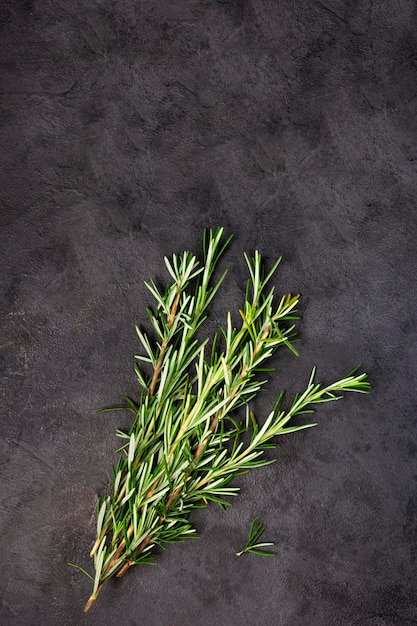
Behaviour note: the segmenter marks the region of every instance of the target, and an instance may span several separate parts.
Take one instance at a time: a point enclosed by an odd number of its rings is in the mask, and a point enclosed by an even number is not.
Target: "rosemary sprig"
[[[282,393],[264,423],[259,426],[248,404],[264,386],[265,361],[282,345],[297,353],[294,347],[296,311],[299,295],[284,295],[276,304],[273,289],[266,286],[280,263],[279,258],[266,275],[260,253],[256,251],[252,259],[245,255],[249,275],[239,328],[234,328],[230,312],[224,327],[214,337],[209,347],[208,339],[200,341],[197,335],[225,275],[212,285],[212,278],[218,262],[230,240],[222,241],[223,228],[204,232],[202,265],[190,251],[164,260],[172,281],[162,293],[152,279],[146,284],[156,301],[156,308],[147,310],[156,338],[154,343],[140,327],[136,328],[144,353],[137,356],[139,363],[152,368],[150,375],[137,362],[134,367],[142,391],[138,403],[126,397],[128,408],[135,415],[129,433],[116,431],[122,442],[118,463],[113,468],[114,479],[111,492],[97,501],[97,538],[91,551],[95,573],[92,593],[84,609],[89,610],[106,581],[113,576],[121,577],[133,564],[153,562],[153,548],[195,536],[195,530],[189,520],[190,512],[215,500],[221,507],[231,506],[228,497],[238,494],[238,488],[229,484],[235,475],[273,461],[262,458],[266,449],[276,445],[272,440],[277,436],[310,427],[316,424],[286,426],[294,416],[312,412],[315,404],[339,399],[345,391],[368,392],[370,387],[365,374],[357,374],[356,369],[340,380],[326,387],[316,382],[314,369],[304,392],[296,395],[289,409],[281,409]],[[246,419],[242,424],[236,421],[235,410],[246,406]]]
[[[236,556],[240,556],[245,553],[250,552],[258,555],[267,556],[275,556],[275,553],[261,549],[262,548],[272,546],[275,544],[272,542],[258,542],[258,540],[264,532],[265,528],[259,521],[259,517],[255,517],[250,527],[249,531],[248,538],[244,547],[241,551],[236,553]]]

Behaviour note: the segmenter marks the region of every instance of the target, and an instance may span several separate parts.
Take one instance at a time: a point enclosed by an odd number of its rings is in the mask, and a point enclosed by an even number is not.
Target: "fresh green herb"
[[[85,569],[78,565],[71,562],[67,562],[67,565],[72,567],[80,571],[91,580],[94,582],[94,579]]]
[[[137,333],[143,348],[135,367],[138,383],[142,389],[138,402],[126,397],[127,407],[135,416],[129,432],[116,431],[122,442],[118,463],[113,468],[114,479],[111,492],[97,501],[97,538],[91,552],[95,573],[92,593],[84,609],[89,610],[106,581],[113,576],[121,577],[132,565],[153,562],[154,548],[195,536],[195,530],[189,519],[191,511],[214,501],[224,508],[231,505],[228,497],[238,494],[239,488],[230,484],[234,476],[273,461],[262,458],[265,450],[277,445],[271,441],[277,436],[312,427],[315,423],[286,426],[295,416],[312,412],[314,404],[338,400],[343,392],[368,392],[370,387],[365,374],[357,374],[356,369],[340,380],[327,386],[316,383],[314,369],[304,392],[296,395],[288,410],[281,407],[283,392],[264,422],[259,425],[248,404],[264,386],[265,362],[283,345],[297,355],[294,347],[296,311],[299,295],[285,295],[275,303],[274,288],[266,288],[281,259],[265,275],[261,254],[257,250],[252,259],[245,255],[249,275],[240,326],[236,328],[229,313],[225,324],[211,341],[200,339],[199,331],[225,275],[213,283],[212,278],[218,262],[230,240],[223,241],[223,228],[204,232],[202,264],[190,251],[164,261],[173,282],[162,291],[152,279],[146,284],[156,301],[156,310],[146,309],[157,341],[152,341],[147,333],[137,326]],[[238,408],[246,409],[246,418],[240,422],[235,417]]]
[[[249,552],[260,555],[265,556],[275,556],[275,553],[267,551],[260,549],[266,547],[275,545],[273,542],[265,542],[257,543],[258,540],[264,532],[265,528],[259,521],[259,517],[256,517],[253,521],[250,528],[247,541],[244,547],[241,551],[236,553],[236,556],[240,556],[245,553]]]

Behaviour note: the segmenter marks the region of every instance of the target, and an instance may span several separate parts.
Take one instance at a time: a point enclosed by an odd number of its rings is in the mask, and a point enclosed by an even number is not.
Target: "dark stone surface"
[[[1,625],[247,626],[399,626],[417,623],[416,372],[417,8],[408,0],[287,2],[270,0],[166,1],[100,0],[88,3],[75,0],[3,0],[0,11],[1,159],[2,402],[1,423]],[[239,308],[246,276],[242,253],[258,248],[270,261],[281,253],[284,258],[276,283],[282,291],[302,292],[300,360],[282,353],[269,391],[255,403],[259,416],[267,414],[280,388],[301,389],[314,363],[323,381],[342,375],[360,361],[375,385],[371,397],[353,396],[318,411],[319,427],[280,440],[276,453],[279,462],[240,478],[241,494],[226,513],[213,506],[194,516],[201,540],[171,547],[159,556],[157,567],[136,567],[120,581],[108,584],[88,617],[81,611],[91,589],[88,580],[65,564],[68,559],[87,567],[95,526],[95,498],[108,487],[117,427],[128,426],[128,413],[96,415],[96,409],[117,404],[126,393],[136,394],[132,365],[137,346],[133,323],[145,323],[145,305],[152,303],[143,283],[150,275],[166,280],[162,256],[185,249],[199,250],[203,226],[223,225],[236,238],[225,260],[231,271],[215,306],[208,330],[223,322],[226,310]],[[276,558],[235,557],[254,516],[259,515],[276,547]]]

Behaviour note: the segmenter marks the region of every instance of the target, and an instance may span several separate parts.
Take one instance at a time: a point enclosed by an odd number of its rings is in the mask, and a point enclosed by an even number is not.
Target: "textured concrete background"
[[[417,8],[413,0],[355,1],[211,0],[170,1],[98,0],[3,0],[0,11],[1,169],[2,366],[0,596],[2,625],[181,626],[325,626],[332,625],[399,626],[417,623],[416,368]],[[87,618],[81,611],[90,591],[89,581],[64,563],[69,559],[90,568],[88,553],[94,538],[96,498],[110,483],[116,428],[129,425],[129,415],[94,412],[136,392],[132,357],[138,349],[133,324],[146,322],[145,306],[152,301],[142,282],[150,276],[166,281],[163,255],[188,249],[199,251],[203,227],[221,225],[236,236],[223,264],[230,267],[227,282],[214,306],[208,332],[224,321],[226,310],[239,308],[246,275],[242,253],[258,248],[270,263],[278,254],[284,257],[276,282],[280,291],[302,292],[299,359],[282,352],[268,392],[254,404],[259,416],[266,415],[281,387],[294,391],[303,387],[314,363],[324,382],[344,374],[360,361],[375,385],[371,397],[355,395],[317,411],[318,428],[281,439],[275,454],[279,462],[240,478],[241,493],[227,513],[213,506],[193,516],[202,539],[171,547],[158,556],[158,566],[135,568],[120,581],[108,583]],[[250,522],[258,514],[266,527],[265,539],[275,541],[276,557],[233,556],[245,541]]]

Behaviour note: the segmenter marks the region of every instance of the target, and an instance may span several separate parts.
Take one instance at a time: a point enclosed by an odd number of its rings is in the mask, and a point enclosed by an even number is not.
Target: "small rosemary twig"
[[[275,556],[275,553],[261,549],[262,548],[272,546],[275,544],[272,542],[265,542],[257,543],[258,540],[264,532],[265,528],[259,521],[259,517],[256,517],[253,521],[250,528],[248,538],[244,547],[241,551],[236,553],[236,556],[240,556],[245,553],[248,552],[264,556]]]

